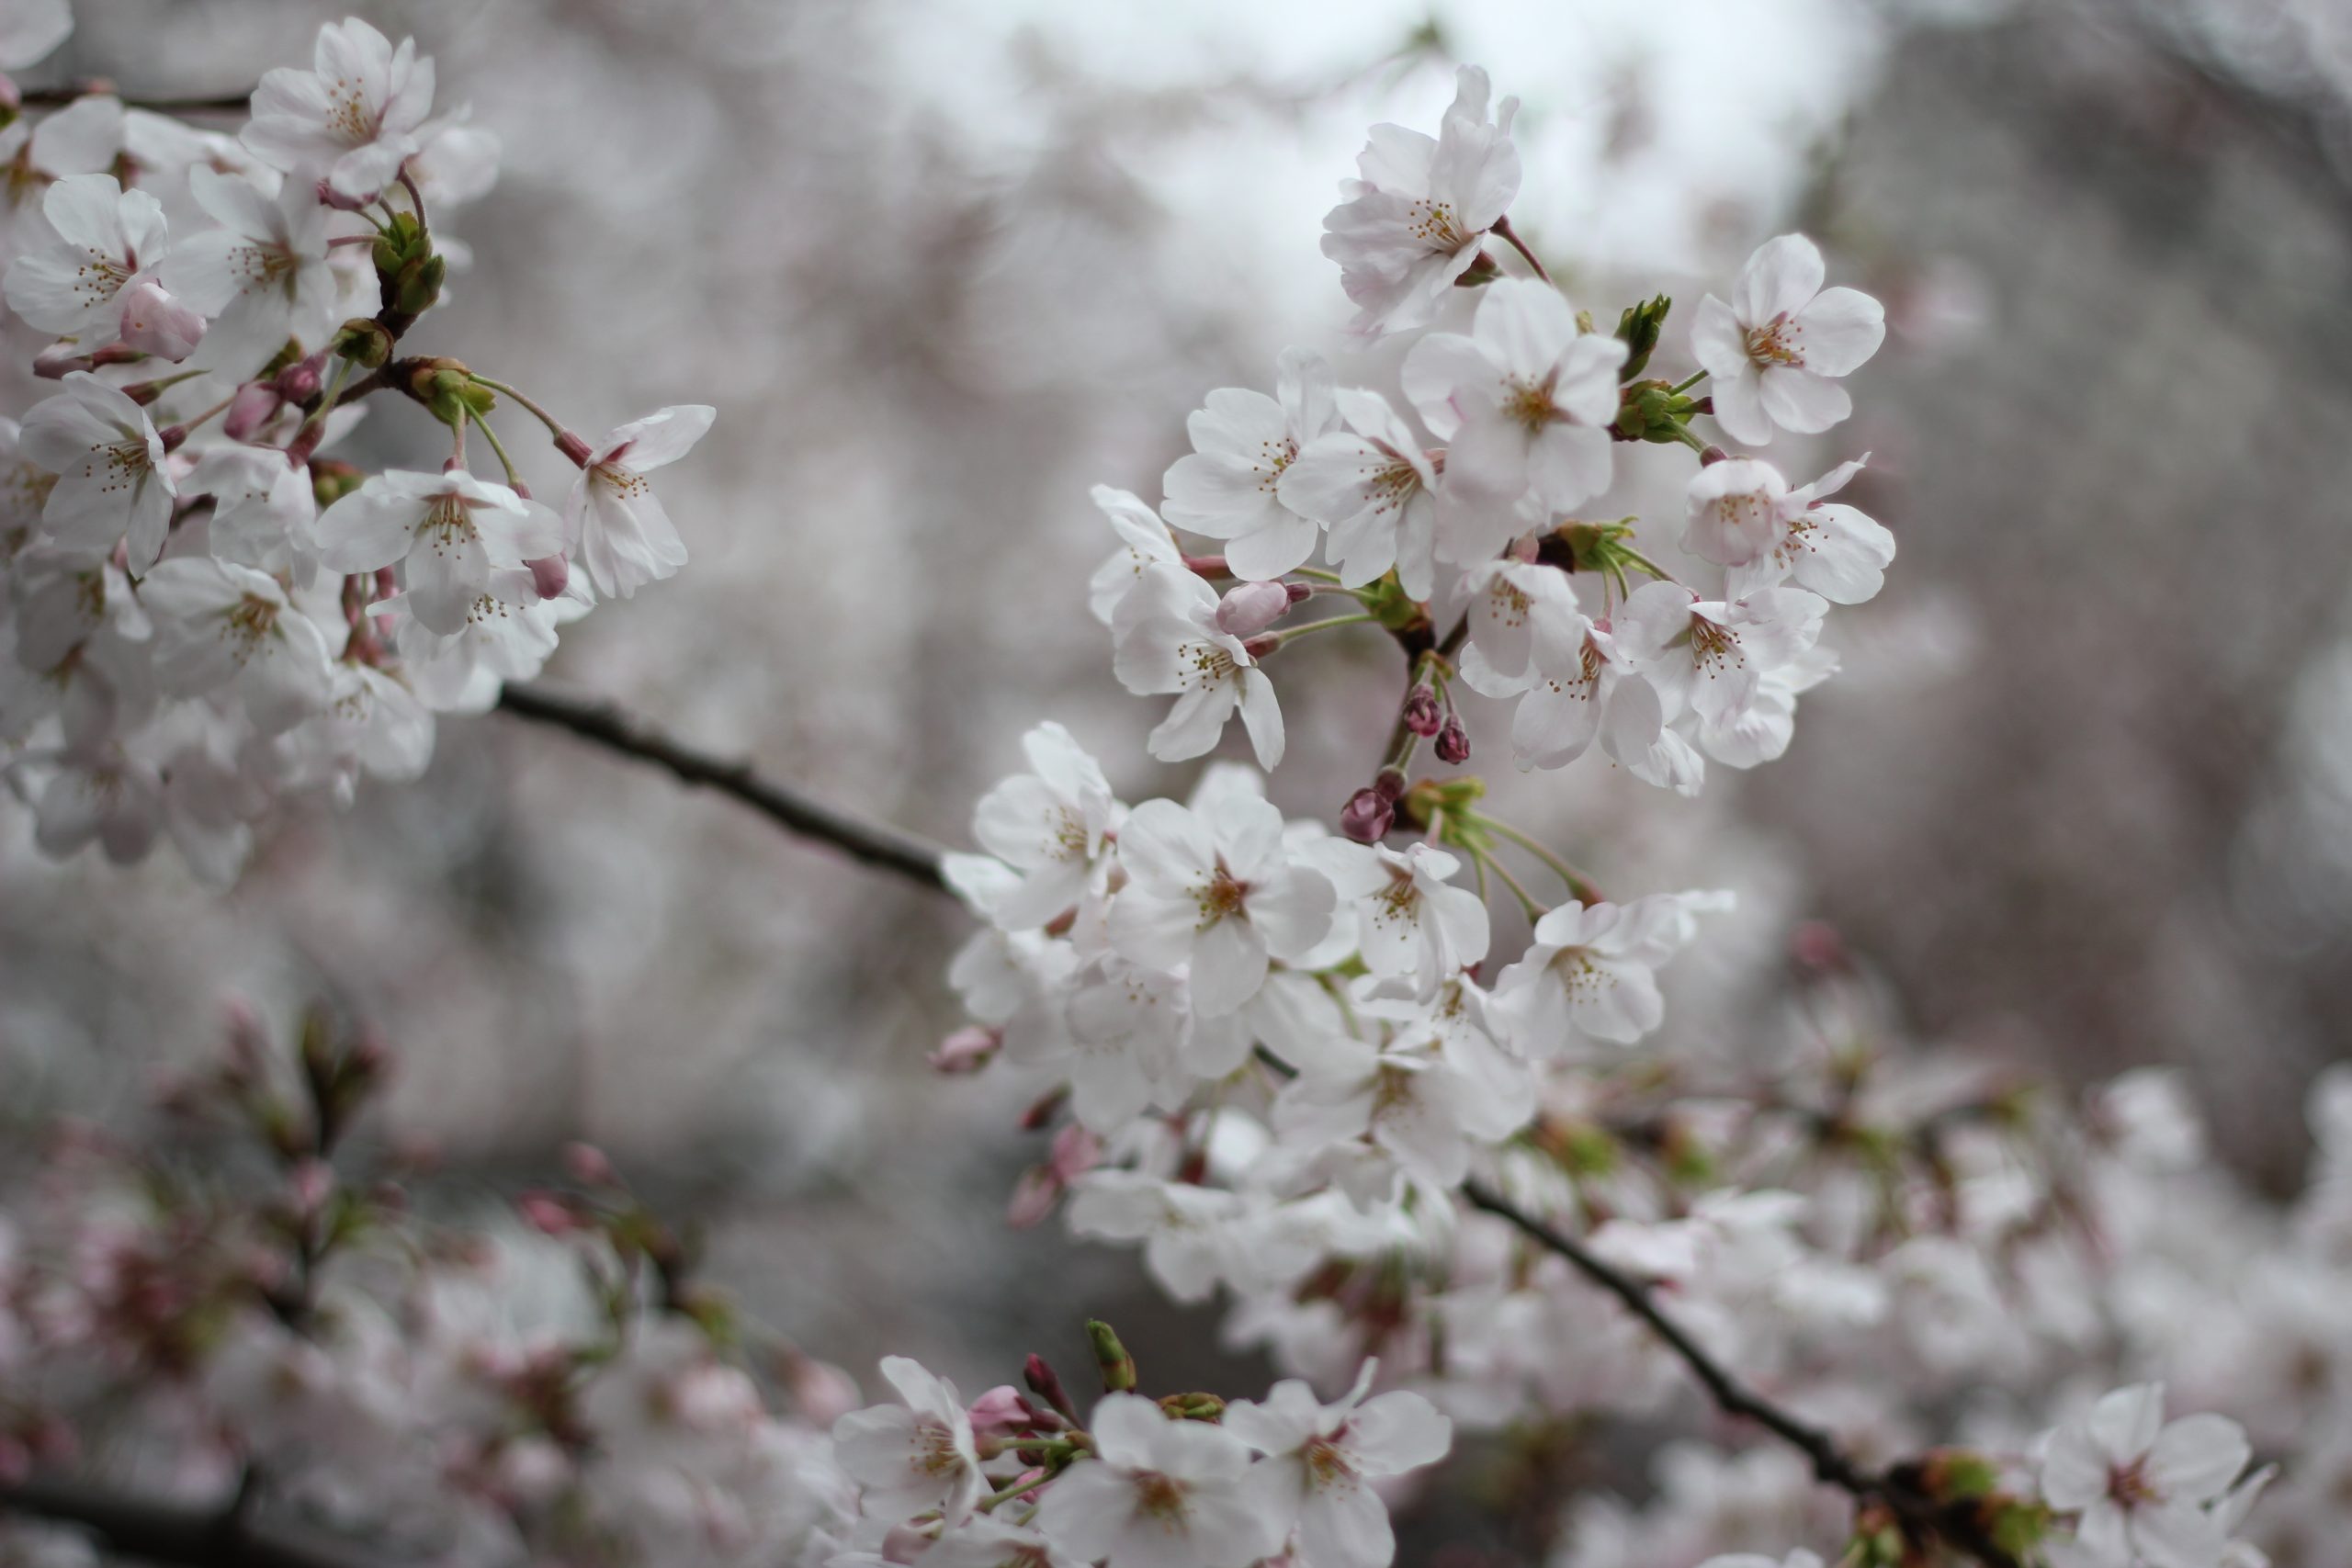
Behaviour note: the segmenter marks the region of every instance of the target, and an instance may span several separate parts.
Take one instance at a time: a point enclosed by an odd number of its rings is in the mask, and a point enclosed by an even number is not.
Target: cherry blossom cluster
[[[206,129],[93,90],[38,116],[8,92],[0,288],[37,390],[0,428],[0,761],[47,853],[65,858],[95,841],[112,861],[137,861],[167,836],[204,882],[225,886],[250,853],[255,826],[290,796],[348,800],[360,776],[405,781],[425,767],[436,713],[481,711],[548,659],[561,624],[676,570],[686,554],[647,476],[686,453],[712,423],[708,407],[667,407],[589,442],[529,398],[447,355],[406,356],[401,347],[468,254],[446,224],[494,183],[498,143],[459,110],[435,115],[435,62],[354,18],[321,29],[312,66],[267,72],[241,129]],[[338,455],[377,392],[402,396],[445,426],[452,451],[438,471],[363,471]],[[576,473],[560,511],[534,498],[492,426],[503,400],[538,422]],[[53,5],[13,8],[0,70],[31,65],[62,41],[71,15]],[[486,478],[466,448],[470,428],[498,465]]]
[[[1802,933],[1795,1000],[1751,1054],[1675,1037],[1658,976],[1733,899],[1703,888],[1612,899],[1539,839],[1494,816],[1477,778],[1413,770],[1421,740],[1445,768],[1472,753],[1453,683],[1510,705],[1510,756],[1521,770],[1559,769],[1592,748],[1644,782],[1695,794],[1710,760],[1744,769],[1782,753],[1800,695],[1836,669],[1819,637],[1828,606],[1869,601],[1895,554],[1891,532],[1837,496],[1864,458],[1804,483],[1719,445],[1826,434],[1853,412],[1843,380],[1880,347],[1883,312],[1797,234],[1770,241],[1694,315],[1683,379],[1650,375],[1672,302],[1638,301],[1604,330],[1555,287],[1507,214],[1520,186],[1510,103],[1469,68],[1436,136],[1377,126],[1324,234],[1364,340],[1419,333],[1393,365],[1396,391],[1346,386],[1317,354],[1284,353],[1273,393],[1224,388],[1195,412],[1158,506],[1107,486],[1093,494],[1120,539],[1090,589],[1128,691],[1176,699],[1148,744],[1161,762],[1207,755],[1237,712],[1261,769],[1280,765],[1286,736],[1268,660],[1295,637],[1347,627],[1400,647],[1408,677],[1378,770],[1335,822],[1284,819],[1256,769],[1214,762],[1185,800],[1119,801],[1098,761],[1058,724],[1024,737],[1027,767],[984,795],[948,879],[983,925],[948,970],[972,1021],[933,1057],[942,1071],[973,1072],[1001,1057],[1049,1089],[1026,1119],[1052,1145],[1011,1200],[1016,1224],[1061,1210],[1074,1235],[1140,1247],[1148,1272],[1176,1301],[1228,1300],[1227,1335],[1322,1390],[1416,1392],[1472,1433],[1659,1418],[1689,1397],[1691,1358],[1596,1276],[1631,1284],[1719,1368],[1803,1413],[1864,1465],[1839,1492],[1819,1461],[1720,1423],[1659,1455],[1659,1495],[1645,1507],[1587,1496],[1564,1519],[1564,1564],[1762,1567],[1758,1546],[1872,1568],[1941,1560],[2201,1568],[2261,1561],[2241,1526],[2268,1482],[2246,1434],[2333,1421],[2342,1337],[2315,1386],[2288,1390],[2233,1358],[2311,1345],[2227,1289],[2245,1269],[2185,1266],[2182,1253],[2224,1246],[2324,1294],[2345,1264],[2198,1159],[2198,1124],[2168,1076],[2133,1075],[2075,1114],[2025,1078],[1909,1044],[1874,1008],[1834,935]],[[1676,572],[1637,546],[1638,517],[1585,518],[1634,443],[1690,449]],[[1529,923],[1523,950],[1498,952],[1488,897],[1506,888]],[[1300,1540],[1296,1562],[1377,1568],[1386,1551],[1344,1551]],[[2197,1413],[2165,1425],[2162,1379],[2193,1393]],[[2098,1368],[2150,1379],[2110,1390]]]

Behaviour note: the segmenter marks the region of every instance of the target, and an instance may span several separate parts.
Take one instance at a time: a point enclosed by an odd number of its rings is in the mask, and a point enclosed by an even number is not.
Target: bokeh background
[[[1788,758],[1681,802],[1586,762],[1532,779],[1481,757],[1509,817],[1554,836],[1611,887],[1736,885],[1745,913],[1677,974],[1676,1027],[1734,1059],[1753,1046],[1796,921],[1825,919],[1883,976],[1906,1029],[2081,1080],[2148,1060],[2186,1067],[2232,1158],[2282,1184],[2301,1166],[2301,1087],[2352,1034],[2352,6],[2283,0],[1692,0],[1688,5],[1245,0],[1147,7],[1050,0],[423,0],[356,8],[437,58],[444,105],[469,101],[506,148],[500,187],[458,223],[474,261],[416,341],[532,391],[584,431],[688,400],[719,407],[716,434],[664,485],[695,558],[685,572],[571,631],[548,681],[616,697],[687,738],[951,842],[1030,723],[1056,716],[1095,747],[1127,798],[1188,788],[1192,771],[1148,768],[1139,743],[1161,705],[1120,693],[1082,585],[1110,538],[1085,491],[1105,481],[1151,497],[1204,389],[1268,383],[1280,348],[1305,343],[1374,385],[1396,355],[1351,348],[1319,220],[1372,120],[1433,126],[1460,59],[1522,97],[1521,227],[1597,317],[1657,288],[1692,303],[1770,233],[1802,226],[1890,310],[1888,347],[1854,382],[1860,414],[1820,445],[1774,449],[1796,478],[1871,451],[1853,498],[1896,530],[1902,552],[1882,599],[1836,619],[1848,672],[1808,699]],[[280,1018],[319,996],[385,1035],[401,1074],[382,1138],[435,1159],[431,1202],[461,1209],[548,1175],[566,1140],[591,1139],[712,1241],[712,1272],[795,1340],[852,1368],[895,1348],[985,1387],[1031,1348],[1076,1358],[1079,1319],[1107,1311],[1172,1380],[1218,1356],[1215,1319],[1159,1306],[1130,1258],[999,1223],[1011,1179],[1043,1151],[1014,1124],[1036,1083],[932,1077],[922,1058],[956,1019],[941,971],[964,929],[955,910],[569,739],[499,716],[446,723],[429,777],[279,823],[233,894],[206,896],[165,856],[134,870],[40,861],[21,812],[0,811],[0,1139],[20,1163],[28,1129],[56,1112],[128,1118],[159,1069],[212,1046],[226,990]],[[57,75],[104,75],[145,95],[237,90],[347,7],[277,0],[85,0]],[[1370,773],[1399,687],[1392,648],[1329,637],[1281,661],[1292,753],[1272,791],[1294,812],[1330,812]],[[1645,511],[1669,550],[1688,454],[1621,448],[1623,481],[1594,516]],[[358,437],[372,457],[423,460],[432,429],[389,407]],[[516,429],[526,471],[555,489],[562,465]]]

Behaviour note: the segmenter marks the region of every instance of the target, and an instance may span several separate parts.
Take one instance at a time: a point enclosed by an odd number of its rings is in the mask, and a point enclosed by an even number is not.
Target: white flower
[[[1884,337],[1883,309],[1877,300],[1851,288],[1822,288],[1826,270],[1819,250],[1803,235],[1785,235],[1768,242],[1750,257],[1736,282],[1730,305],[1710,294],[1701,303],[1692,333],[1693,354],[1711,377],[1710,392],[1717,423],[1736,440],[1759,445],[1770,442],[1776,427],[1796,434],[1818,434],[1844,420],[1852,412],[1849,396],[1833,381],[1852,372],[1874,355]]]
[[[831,1428],[836,1456],[843,1470],[861,1485],[860,1509],[869,1517],[897,1522],[936,1509],[952,1521],[964,1517],[984,1486],[968,1414],[953,1386],[909,1359],[892,1356],[880,1361],[880,1370],[904,1404],[869,1407],[842,1416]]]
[[[93,840],[98,842],[108,860],[121,865],[143,860],[163,825],[164,801],[163,781],[153,766],[110,744],[88,753],[69,755],[60,761],[35,805],[36,843],[49,857],[64,860]]]
[[[1095,1452],[1061,1473],[1046,1490],[1034,1522],[1054,1545],[1079,1559],[1115,1568],[1244,1568],[1279,1547],[1285,1522],[1247,1484],[1251,1455],[1240,1438],[1215,1425],[1170,1417],[1154,1402],[1133,1394],[1113,1393],[1097,1404],[1089,1427]]]
[[[1562,668],[1532,660],[1525,673],[1512,678],[1494,671],[1483,648],[1475,643],[1464,649],[1459,669],[1463,681],[1482,694],[1501,699],[1517,698],[1510,732],[1514,761],[1521,769],[1562,767],[1578,758],[1597,738],[1608,756],[1640,774],[1662,739],[1663,709],[1657,692],[1635,669],[1612,635],[1587,621],[1571,660]]]
[[[1738,599],[1792,577],[1797,586],[1840,604],[1862,604],[1874,596],[1883,586],[1884,570],[1897,553],[1893,532],[1854,507],[1825,500],[1843,489],[1868,461],[1868,456],[1841,465],[1812,484],[1788,491],[1778,502],[1766,549],[1728,574],[1725,597]]]
[[[36,63],[56,50],[72,32],[74,22],[68,0],[13,0],[0,16],[0,71],[15,71]]]
[[[1838,657],[1829,649],[1817,647],[1801,651],[1788,660],[1767,667],[1760,673],[1753,700],[1741,710],[1715,720],[1702,720],[1697,727],[1697,742],[1710,758],[1742,770],[1780,758],[1792,739],[1797,696],[1829,678],[1838,668]]]
[[[162,273],[169,288],[214,321],[196,363],[234,378],[252,375],[295,339],[304,355],[322,349],[336,323],[338,276],[327,258],[326,209],[300,181],[287,181],[274,198],[243,179],[198,164],[187,173],[192,197],[222,227],[189,235],[175,246]]]
[[[204,538],[212,555],[283,579],[300,589],[314,581],[318,567],[316,496],[308,468],[289,468],[281,450],[232,443],[204,448],[187,484],[191,493],[212,496],[212,514]]]
[[[140,190],[124,190],[111,175],[87,174],[59,180],[49,187],[42,208],[53,234],[11,264],[0,287],[10,308],[31,325],[73,340],[85,352],[115,344],[120,334],[124,293],[164,260],[169,237],[162,207],[153,196]]]
[[[670,578],[688,558],[685,547],[645,475],[684,457],[711,427],[716,411],[706,404],[668,407],[615,429],[595,444],[566,502],[564,517],[570,542],[601,594],[628,598],[643,583]]]
[[[1645,896],[1627,905],[1567,903],[1548,911],[1535,925],[1532,943],[1525,955],[1504,970],[1495,984],[1492,1009],[1507,1021],[1511,1041],[1521,1054],[1539,1060],[1559,1055],[1573,1034],[1628,1045],[1658,1027],[1664,1009],[1654,972],[1695,935],[1695,915],[1728,909],[1732,895],[1719,891]]]
[[[1299,1074],[1278,1094],[1272,1117],[1283,1140],[1311,1150],[1366,1136],[1414,1178],[1440,1191],[1462,1182],[1476,1147],[1507,1136],[1528,1121],[1533,1099],[1525,1070],[1475,1030],[1456,1030],[1441,1036],[1433,1028],[1403,1034],[1384,1048],[1346,1035],[1287,1043]]]
[[[277,580],[245,567],[194,555],[161,561],[141,582],[141,600],[153,620],[157,681],[167,694],[193,697],[232,685],[257,731],[277,734],[325,708],[333,689],[330,649],[319,627],[289,602]]]
[[[1089,610],[1105,627],[1114,625],[1116,608],[1140,580],[1147,568],[1156,564],[1181,564],[1182,555],[1163,520],[1133,493],[1097,484],[1090,495],[1121,539],[1121,547],[1107,558],[1089,579]]]
[[[1826,606],[1819,596],[1795,589],[1770,587],[1734,602],[1704,601],[1678,582],[1651,581],[1630,595],[1612,623],[1619,643],[1637,669],[1656,686],[1669,720],[1687,706],[1704,724],[1722,726],[1736,722],[1758,700],[1764,671],[1792,660],[1815,644]]]
[[[36,405],[24,418],[19,436],[22,456],[59,476],[42,508],[43,525],[59,545],[76,551],[98,556],[127,537],[129,564],[140,572],[156,561],[167,535],[176,493],[161,439],[143,409],[124,393],[85,371],[66,376],[63,390]]]
[[[991,1516],[978,1515],[946,1529],[918,1560],[926,1568],[1084,1568],[1077,1560],[1056,1549],[1032,1529],[1015,1527]],[[871,1558],[835,1559],[829,1568],[844,1568],[845,1562],[853,1561],[862,1568],[870,1562],[874,1568],[899,1568],[888,1558],[877,1555]]]
[[[265,73],[252,97],[253,118],[241,133],[244,146],[273,167],[307,179],[324,176],[337,194],[354,199],[371,199],[396,178],[402,162],[419,150],[415,133],[429,115],[435,83],[433,61],[416,56],[413,39],[403,39],[396,51],[382,34],[356,17],[323,26],[316,41],[313,69],[278,68]]]
[[[1812,1551],[1801,1548],[1791,1551],[1785,1559],[1776,1559],[1758,1553],[1741,1553],[1715,1556],[1700,1564],[1698,1568],[1823,1568],[1822,1559]]]
[[[1388,123],[1374,127],[1357,163],[1361,178],[1341,182],[1342,200],[1324,219],[1323,254],[1341,265],[1343,288],[1359,308],[1353,329],[1370,334],[1414,329],[1430,321],[1450,287],[1476,261],[1486,232],[1502,217],[1519,189],[1521,170],[1510,132],[1518,100],[1506,97],[1488,119],[1489,79],[1482,70],[1465,66],[1457,73],[1457,96],[1443,117],[1437,139]]]
[[[1454,973],[1483,961],[1488,950],[1489,928],[1486,905],[1475,892],[1451,885],[1461,865],[1456,857],[1426,842],[1413,842],[1401,853],[1384,845],[1360,845],[1335,838],[1316,846],[1316,863],[1354,910],[1358,950],[1371,975],[1410,980],[1425,992],[1432,992]]]
[[[1397,1390],[1366,1399],[1378,1364],[1367,1360],[1350,1393],[1329,1405],[1321,1404],[1304,1381],[1277,1382],[1263,1403],[1238,1400],[1227,1405],[1224,1427],[1266,1458],[1252,1479],[1296,1510],[1295,1555],[1300,1568],[1385,1568],[1394,1558],[1395,1541],[1385,1506],[1368,1482],[1429,1465],[1442,1458],[1451,1445],[1452,1422],[1419,1393]]]
[[[1034,772],[1009,776],[984,795],[974,808],[974,835],[983,848],[1022,874],[1021,885],[990,908],[990,918],[1006,930],[1022,930],[1045,924],[1078,902],[1102,852],[1105,833],[1114,826],[1119,807],[1098,764],[1059,724],[1046,722],[1027,732],[1022,744]]]
[[[22,115],[0,130],[0,164],[7,176],[0,181],[0,233],[25,234],[17,225],[28,208],[44,197],[52,182],[68,176],[109,173],[118,156],[128,150],[137,158],[138,149],[125,147],[131,120],[119,99],[107,94],[87,94],[35,124]],[[152,173],[155,165],[141,159],[141,166]]]
[[[1173,463],[1163,478],[1163,514],[1170,525],[1227,542],[1226,558],[1233,575],[1245,580],[1268,581],[1301,566],[1313,553],[1320,532],[1316,521],[1291,509],[1281,500],[1279,479],[1303,447],[1331,429],[1337,421],[1330,367],[1318,356],[1292,348],[1279,357],[1276,398],[1241,388],[1214,389],[1186,422],[1194,452]]]
[[[1240,1225],[1244,1200],[1232,1190],[1186,1182],[1169,1182],[1131,1169],[1098,1168],[1073,1181],[1066,1219],[1072,1235],[1106,1240],[1144,1242],[1146,1268],[1153,1279],[1175,1302],[1204,1302],[1238,1261],[1244,1245]]]
[[[2077,1514],[2076,1541],[2098,1562],[2118,1568],[2143,1562],[2151,1568],[2216,1568],[2222,1558],[2228,1529],[2209,1506],[2223,1497],[2251,1459],[2243,1428],[2224,1416],[2205,1414],[2164,1423],[2162,1384],[2143,1384],[2103,1395],[2083,1416],[2061,1427],[2051,1436],[2041,1464],[2042,1497],[2056,1510]]]
[[[1216,745],[1228,718],[1238,709],[1260,764],[1270,770],[1279,764],[1284,750],[1283,723],[1272,685],[1241,640],[1216,628],[1218,595],[1193,572],[1180,564],[1151,565],[1118,605],[1114,621],[1115,673],[1128,691],[1140,694],[1177,694],[1177,702],[1148,739],[1152,756],[1168,762],[1201,756]]]
[[[1171,801],[1154,799],[1133,809],[1120,833],[1118,853],[1130,883],[1113,898],[1109,932],[1114,948],[1133,962],[1166,972],[1189,964],[1194,1004],[1204,1016],[1228,1013],[1259,990],[1272,958],[1297,960],[1322,941],[1330,930],[1337,896],[1327,877],[1300,862],[1285,840],[1282,813],[1261,799],[1234,790],[1204,803],[1200,813]]]
[[[492,571],[484,592],[463,606],[459,630],[445,636],[418,621],[411,611],[412,594],[402,593],[379,603],[378,608],[401,617],[395,635],[404,679],[424,706],[435,712],[482,712],[493,705],[503,683],[536,676],[557,645],[556,605],[564,601],[542,602],[527,570]]]
[[[1345,586],[1363,586],[1394,568],[1407,595],[1425,602],[1432,592],[1436,474],[1421,445],[1384,397],[1368,389],[1339,389],[1333,396],[1348,429],[1329,432],[1306,444],[1282,474],[1276,489],[1285,507],[1329,526],[1328,552]]]
[[[1513,278],[1487,285],[1469,335],[1434,333],[1416,344],[1402,366],[1403,389],[1432,432],[1450,442],[1439,500],[1437,554],[1441,559],[1467,567],[1490,558],[1525,526],[1516,509],[1524,494],[1552,512],[1566,511],[1608,488],[1611,468],[1610,424],[1617,415],[1625,343],[1612,335],[1579,332],[1574,309],[1555,288],[1536,280]]]
[[[1735,459],[1703,465],[1693,474],[1686,492],[1686,526],[1680,541],[1684,550],[1723,567],[1742,567],[1770,550],[1783,529],[1782,504],[1788,493],[1787,482],[1778,470],[1759,459]]]
[[[406,606],[421,626],[443,637],[463,632],[478,601],[491,592],[492,569],[520,570],[527,561],[557,553],[561,547],[561,524],[547,507],[458,469],[436,473],[391,470],[371,477],[357,490],[335,502],[317,521],[321,561],[329,570],[348,574],[372,571],[402,562]]]
[[[1565,572],[1549,566],[1512,559],[1490,561],[1464,575],[1462,592],[1467,601],[1466,635],[1488,669],[1499,675],[1515,678],[1535,671],[1565,673],[1577,666],[1589,626]]]

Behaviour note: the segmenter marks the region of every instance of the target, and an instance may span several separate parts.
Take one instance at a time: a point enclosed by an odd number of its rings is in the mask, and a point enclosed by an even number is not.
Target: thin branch
[[[2017,1560],[1992,1540],[1967,1503],[1943,1503],[1927,1495],[1897,1471],[1880,1474],[1861,1468],[1828,1431],[1800,1419],[1747,1386],[1712,1356],[1658,1306],[1650,1288],[1608,1263],[1578,1241],[1523,1210],[1491,1187],[1475,1179],[1464,1182],[1461,1193],[1473,1206],[1502,1218],[1536,1243],[1563,1258],[1592,1282],[1616,1298],[1689,1367],[1718,1407],[1727,1414],[1751,1420],[1805,1454],[1820,1481],[1845,1491],[1858,1500],[1884,1502],[1916,1539],[1939,1538],[1975,1557],[1988,1568],[2018,1568]]]
[[[24,90],[20,97],[23,108],[55,108],[68,106],[84,96],[96,95],[118,96],[126,107],[170,115],[247,112],[253,90],[212,96],[148,97],[120,94],[113,84],[101,78],[61,86]]]
[[[508,685],[500,699],[499,707],[520,717],[552,725],[614,751],[663,767],[687,784],[712,788],[735,798],[790,831],[831,843],[856,859],[897,874],[933,890],[947,890],[941,865],[944,849],[920,838],[861,818],[759,775],[746,761],[724,759],[675,742],[611,704],[551,693],[539,687]]]
[[[196,1568],[380,1568],[380,1562],[317,1538],[255,1529],[239,1500],[224,1507],[166,1504],[127,1498],[99,1490],[59,1484],[29,1483],[0,1488],[0,1515],[11,1514],[79,1528],[94,1535],[109,1552],[125,1557]]]

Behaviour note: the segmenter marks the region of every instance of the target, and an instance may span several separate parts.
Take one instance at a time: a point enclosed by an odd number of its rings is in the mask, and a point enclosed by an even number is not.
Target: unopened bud
[[[332,352],[364,368],[379,368],[390,359],[395,339],[390,330],[372,318],[356,316],[344,323],[330,344]]]
[[[1105,1393],[1131,1393],[1136,1387],[1138,1379],[1136,1364],[1111,1326],[1101,1320],[1089,1319],[1085,1325]]]
[[[1425,739],[1437,735],[1443,722],[1435,692],[1429,684],[1421,683],[1414,686],[1409,692],[1403,709],[1402,721],[1407,728],[1414,734]]]
[[[526,562],[531,572],[535,589],[541,600],[552,600],[563,594],[568,582],[569,570],[567,558],[560,553]]]
[[[128,346],[175,363],[185,359],[203,338],[208,324],[204,316],[162,288],[158,282],[147,277],[135,283],[122,294],[121,341]]]
[[[1467,761],[1471,754],[1469,737],[1457,716],[1449,716],[1444,721],[1436,739],[1435,751],[1440,760],[1450,765],[1457,765]]]
[[[93,361],[75,345],[69,343],[56,343],[44,347],[36,354],[33,363],[33,373],[40,378],[61,378],[74,371],[90,368]]]
[[[284,401],[277,388],[268,382],[254,381],[241,386],[233,396],[223,421],[223,432],[231,440],[246,441],[253,439],[277,412]]]
[[[1164,1396],[1158,1402],[1163,1413],[1172,1418],[1213,1423],[1220,1421],[1226,1407],[1225,1401],[1219,1396],[1205,1393],[1190,1393]]]
[[[1301,582],[1288,582],[1283,585],[1290,603],[1295,605],[1312,596],[1314,590],[1312,585]]]
[[[588,1143],[575,1141],[566,1145],[561,1152],[562,1164],[571,1179],[583,1186],[606,1187],[618,1185],[617,1173],[610,1159],[602,1150]]]
[[[1027,1357],[1023,1369],[1023,1380],[1026,1387],[1057,1412],[1074,1424],[1078,1423],[1076,1409],[1057,1373],[1042,1357],[1033,1353]]]
[[[1366,844],[1376,843],[1390,831],[1394,819],[1394,803],[1374,787],[1365,787],[1355,792],[1342,808],[1339,825],[1341,832],[1351,840]]]
[[[318,395],[322,386],[322,355],[315,355],[288,366],[278,373],[275,385],[280,396],[289,401],[303,402]]]
[[[551,1237],[566,1236],[580,1228],[579,1218],[570,1205],[559,1196],[544,1192],[526,1192],[517,1200],[517,1210],[524,1221],[535,1229]]]
[[[1232,637],[1250,638],[1262,632],[1286,613],[1293,602],[1285,586],[1277,582],[1245,582],[1230,590],[1219,603],[1215,618],[1218,629]]]
[[[1001,1043],[1001,1036],[998,1031],[974,1025],[957,1031],[946,1037],[927,1059],[927,1065],[943,1075],[957,1075],[977,1072],[991,1059]]]
[[[1010,1385],[1000,1385],[988,1391],[971,1403],[967,1414],[976,1437],[1005,1437],[1029,1426],[1029,1407],[1020,1393]]]

